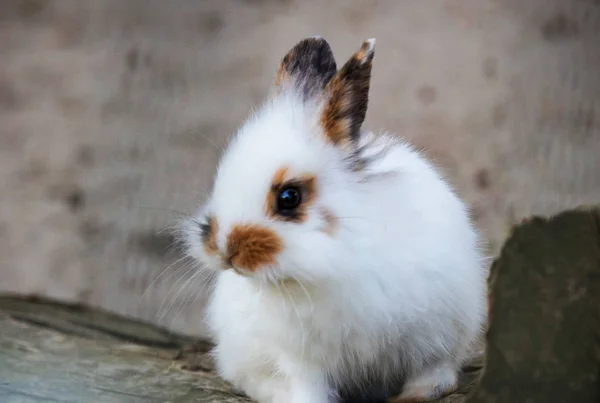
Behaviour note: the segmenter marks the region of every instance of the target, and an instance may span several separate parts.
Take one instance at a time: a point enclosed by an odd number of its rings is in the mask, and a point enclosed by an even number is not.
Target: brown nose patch
[[[275,264],[277,254],[283,249],[283,241],[275,232],[268,228],[256,225],[236,225],[231,231],[227,238],[227,252],[231,257],[231,261],[235,267],[253,271],[258,270],[261,266]]]

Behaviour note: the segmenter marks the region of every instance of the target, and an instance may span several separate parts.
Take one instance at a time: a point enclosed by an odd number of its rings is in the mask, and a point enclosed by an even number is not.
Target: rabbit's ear
[[[286,54],[281,63],[275,79],[275,91],[279,92],[286,88],[290,88],[301,94],[304,101],[322,93],[325,86],[331,79],[336,74],[337,68],[333,53],[327,41],[321,37],[313,37],[304,39],[299,42]]]
[[[334,144],[342,146],[347,146],[359,139],[361,127],[365,118],[367,109],[373,57],[375,48],[375,39],[368,39],[362,45],[359,51],[354,54],[328,83],[325,89],[327,96],[327,100],[322,111],[321,124],[328,139]]]

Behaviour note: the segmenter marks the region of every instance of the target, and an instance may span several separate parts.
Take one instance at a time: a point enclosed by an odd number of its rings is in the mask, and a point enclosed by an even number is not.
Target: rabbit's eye
[[[295,176],[290,175],[289,170],[285,167],[278,170],[273,177],[271,182],[271,186],[267,195],[266,206],[266,216],[274,220],[279,221],[300,223],[307,220],[310,206],[315,203],[317,182],[315,176],[307,173]]]
[[[302,200],[301,191],[296,187],[286,187],[281,190],[278,195],[277,200],[277,208],[280,213],[284,213],[288,211],[296,209],[300,204]]]

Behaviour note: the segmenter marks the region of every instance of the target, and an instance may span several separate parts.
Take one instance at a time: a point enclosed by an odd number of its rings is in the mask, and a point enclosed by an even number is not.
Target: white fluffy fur
[[[347,152],[327,142],[318,121],[320,105],[302,102],[288,92],[269,101],[241,128],[222,157],[211,196],[199,213],[198,221],[208,211],[219,220],[218,245],[222,248],[230,228],[237,223],[256,223],[274,229],[285,243],[274,267],[266,267],[247,277],[223,268],[220,261],[205,255],[194,223],[188,223],[189,252],[206,267],[219,271],[207,318],[216,343],[214,354],[220,375],[261,403],[315,403],[336,402],[336,391],[368,379],[390,379],[403,374],[407,379],[404,396],[421,391],[425,397],[437,387],[451,386],[470,346],[481,330],[486,310],[486,275],[476,233],[465,206],[435,168],[412,147],[388,134],[363,133],[360,143],[366,147],[365,155],[383,153],[371,163],[365,173],[348,170]],[[292,174],[316,174],[319,193],[305,223],[277,222],[265,216],[265,201],[274,172],[286,165]],[[340,219],[333,236],[322,230],[326,224],[319,211],[323,206]]]

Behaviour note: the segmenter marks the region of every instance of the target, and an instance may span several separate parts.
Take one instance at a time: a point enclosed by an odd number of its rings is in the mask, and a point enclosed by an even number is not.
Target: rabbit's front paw
[[[407,381],[401,394],[396,398],[389,400],[389,403],[420,402],[427,402],[441,398],[454,392],[458,385],[458,372],[451,364],[446,363],[441,365],[427,369],[417,376]]]
[[[335,400],[333,395],[326,386],[327,385],[316,383],[310,384],[296,385],[292,389],[291,399],[285,403],[333,403]]]
[[[257,368],[250,376],[246,376],[236,379],[237,382],[231,382],[236,388],[242,390],[244,394],[256,402],[261,403],[289,403],[291,400],[290,382],[285,377],[265,371],[261,371],[261,368]]]
[[[262,382],[254,384],[250,396],[255,398],[260,403],[332,403],[326,390],[315,385],[305,384],[301,384],[282,377],[275,377],[268,380],[263,380]]]

